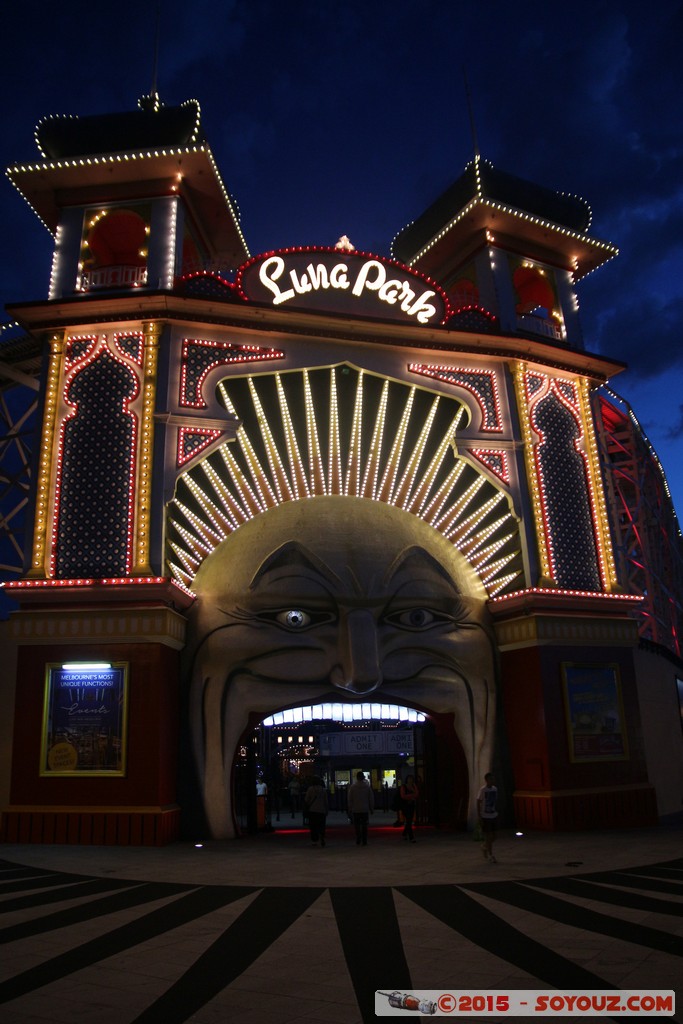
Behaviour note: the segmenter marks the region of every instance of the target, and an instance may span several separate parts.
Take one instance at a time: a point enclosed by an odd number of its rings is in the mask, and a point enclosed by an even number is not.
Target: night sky
[[[161,100],[170,106],[194,97],[201,103],[203,127],[226,185],[237,201],[251,254],[282,246],[333,243],[346,233],[357,248],[387,256],[394,234],[417,216],[460,174],[474,150],[464,82],[466,73],[480,154],[501,169],[544,186],[582,196],[593,209],[592,236],[618,245],[621,254],[578,285],[585,348],[628,362],[629,369],[611,384],[630,404],[664,465],[679,514],[683,502],[683,4],[664,0],[652,4],[587,0],[564,4],[550,2],[353,0],[342,3],[308,0],[162,1],[156,81]],[[70,2],[49,6],[30,0],[5,6],[1,19],[4,46],[0,76],[5,117],[0,143],[3,167],[38,159],[32,131],[41,118],[51,114],[88,115],[133,109],[154,82],[157,4]],[[47,297],[52,238],[5,178],[0,185],[2,298],[7,303]]]

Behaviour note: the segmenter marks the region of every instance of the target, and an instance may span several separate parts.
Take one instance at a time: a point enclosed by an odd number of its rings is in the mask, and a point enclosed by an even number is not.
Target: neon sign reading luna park
[[[280,250],[256,257],[239,269],[237,285],[244,299],[268,305],[317,312],[337,313],[356,317],[386,319],[435,326],[446,321],[449,310],[447,297],[438,285],[400,263],[374,255],[337,249],[312,247]]]

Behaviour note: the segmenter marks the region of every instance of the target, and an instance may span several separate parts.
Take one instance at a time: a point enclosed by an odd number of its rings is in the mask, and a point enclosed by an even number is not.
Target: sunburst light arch
[[[227,378],[218,385],[218,393],[227,413],[241,421],[235,439],[224,443],[179,476],[168,519],[168,566],[174,578],[189,588],[201,563],[224,539],[250,519],[285,502],[331,495],[360,497],[393,505],[424,520],[450,540],[474,568],[490,596],[506,591],[522,572],[519,529],[507,495],[457,453],[457,430],[467,422],[467,407],[454,398],[364,371],[347,363],[330,367]]]

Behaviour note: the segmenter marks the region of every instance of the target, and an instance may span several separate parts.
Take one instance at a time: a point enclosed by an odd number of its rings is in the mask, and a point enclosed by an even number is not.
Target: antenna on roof
[[[149,94],[141,98],[139,104],[142,109],[157,111],[162,106],[158,92],[158,67],[161,15],[161,0],[158,0],[157,7],[157,11],[153,61],[152,82],[151,88]]]
[[[466,67],[463,64],[463,73],[469,118],[475,159],[480,158],[480,153],[477,135],[473,109]]]
[[[158,68],[159,46],[160,35],[161,15],[161,0],[158,0],[157,7],[157,15],[155,39],[154,54],[153,70],[152,87],[150,91],[152,95],[158,95]]]

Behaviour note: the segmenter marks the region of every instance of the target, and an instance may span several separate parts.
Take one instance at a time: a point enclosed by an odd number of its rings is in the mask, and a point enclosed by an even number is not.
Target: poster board
[[[47,665],[43,713],[40,772],[41,776],[124,776],[126,772],[127,736],[128,663],[92,666],[52,663]]]
[[[570,761],[575,762],[593,762],[627,760],[629,755],[618,666],[564,663],[562,669],[565,709]]]

